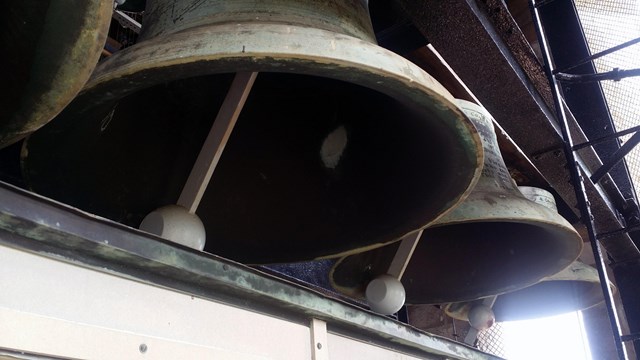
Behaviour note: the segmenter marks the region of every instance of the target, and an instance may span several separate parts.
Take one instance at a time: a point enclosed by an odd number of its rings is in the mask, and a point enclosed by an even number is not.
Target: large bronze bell
[[[503,294],[497,297],[492,307],[496,321],[514,321],[553,316],[569,312],[588,309],[604,301],[603,294],[597,269],[576,260],[567,268],[543,279],[538,283],[520,290]],[[525,197],[552,210],[557,211],[555,200],[552,194],[543,189],[531,187],[518,187]],[[444,309],[449,316],[461,320],[467,320],[470,309],[483,301],[481,299],[469,302],[447,304]],[[610,284],[611,288],[615,291],[615,286]]]
[[[45,124],[58,114],[77,94],[85,84],[97,63],[106,39],[113,7],[113,2],[100,0],[23,0],[7,2],[4,6],[0,18],[0,47],[2,54],[2,87],[0,99],[0,149],[21,139]]]
[[[236,72],[260,72],[251,91],[197,211],[207,230],[207,251],[247,263],[291,262],[358,252],[395,241],[415,229],[422,228],[460,201],[475,181],[482,158],[481,140],[472,124],[454,104],[451,95],[422,69],[375,44],[366,1],[313,1],[309,0],[255,1],[188,1],[148,0],[140,43],[115,54],[99,65],[83,92],[56,120],[30,137],[23,148],[23,169],[33,190],[91,212],[134,226],[155,208],[175,203]]]
[[[481,177],[470,195],[454,209],[446,214],[425,230],[408,263],[401,280],[406,289],[406,304],[435,304],[471,300],[524,288],[565,268],[579,256],[582,246],[582,240],[574,228],[554,211],[525,198],[513,183],[499,151],[491,117],[485,109],[470,102],[459,100],[458,104],[476,126],[483,139],[485,158]],[[339,291],[351,296],[362,297],[368,283],[386,272],[399,247],[396,243],[376,250],[346,257],[338,261],[331,272],[332,285]]]

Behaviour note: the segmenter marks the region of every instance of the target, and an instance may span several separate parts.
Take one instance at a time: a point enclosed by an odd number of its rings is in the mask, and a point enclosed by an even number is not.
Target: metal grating
[[[103,51],[103,59],[118,51],[133,45],[138,41],[138,34],[127,21],[119,18],[115,13],[111,23],[107,40],[105,46],[105,51]],[[137,23],[142,23],[143,12],[130,12],[122,11],[122,13]]]
[[[597,53],[636,38],[640,37],[640,0],[576,0],[575,4],[584,30],[584,34],[592,54]],[[601,85],[607,101],[615,127],[616,132],[640,125],[640,77],[631,77],[616,81],[602,81]],[[594,64],[598,72],[606,72],[617,68],[626,70],[640,68],[640,44],[636,44],[594,60]],[[637,147],[627,155],[626,160],[633,183],[640,184],[640,147]],[[628,135],[620,139],[625,141],[632,135]]]
[[[505,357],[506,355],[505,351],[503,327],[501,323],[495,323],[492,327],[486,330],[480,331],[477,338],[477,347],[482,351],[501,357]]]

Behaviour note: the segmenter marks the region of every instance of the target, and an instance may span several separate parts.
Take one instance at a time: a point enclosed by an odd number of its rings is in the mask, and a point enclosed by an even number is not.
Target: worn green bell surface
[[[482,107],[459,99],[458,104],[474,123],[482,136],[485,156],[482,174],[471,194],[461,203],[425,229],[401,279],[406,291],[406,304],[433,304],[471,300],[524,288],[560,271],[568,266],[579,256],[582,246],[582,240],[576,230],[554,210],[525,198],[512,181],[499,151],[490,115]],[[346,257],[338,261],[330,273],[332,285],[339,291],[352,296],[362,297],[367,284],[372,279],[386,272],[398,248],[398,243],[371,251]]]
[[[139,43],[115,54],[99,65],[83,92],[56,120],[27,139],[23,149],[23,172],[34,191],[94,213],[137,227],[144,216],[160,206],[175,203],[236,71],[260,72],[197,211],[207,230],[207,251],[247,263],[290,262],[351,254],[393,242],[416,229],[425,227],[464,198],[477,179],[482,161],[482,144],[474,126],[454,104],[451,95],[427,73],[405,59],[372,43],[373,35],[365,1],[206,1],[194,8],[189,1],[149,1]]]
[[[526,288],[498,296],[493,306],[493,310],[497,321],[513,321],[552,316],[574,311],[587,309],[604,301],[603,293],[597,269],[576,260],[568,267],[557,273],[543,279],[538,283]],[[517,187],[526,198],[548,208],[553,211],[557,211],[555,200],[552,194],[543,189],[533,187],[521,186]],[[469,309],[483,300],[448,304],[444,308],[447,315],[460,320],[467,320]],[[610,284],[611,288],[615,291],[615,286]]]
[[[88,79],[97,63],[107,36],[113,7],[112,2],[100,0],[25,0],[7,2],[3,7],[0,23],[0,51],[2,55],[1,77],[3,82],[0,99],[0,148],[13,144],[44,125],[53,118],[77,95]]]

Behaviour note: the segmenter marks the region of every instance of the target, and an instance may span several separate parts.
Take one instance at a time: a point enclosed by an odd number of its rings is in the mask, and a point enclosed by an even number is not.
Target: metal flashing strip
[[[216,256],[195,251],[128,227],[80,211],[0,182],[0,245],[72,264],[77,266],[200,297],[206,299],[308,325],[311,318],[326,321],[330,332],[338,333],[345,330],[369,342],[376,342],[393,349],[422,356],[428,355],[450,359],[499,359],[475,349],[438,336],[427,334],[393,320],[324,296],[309,289],[272,277],[252,268]]]

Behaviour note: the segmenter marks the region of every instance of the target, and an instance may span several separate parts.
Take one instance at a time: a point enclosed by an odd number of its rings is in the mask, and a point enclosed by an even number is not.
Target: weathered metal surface
[[[327,298],[311,290],[277,279],[245,266],[222,258],[193,251],[133,229],[108,221],[4,184],[0,184],[0,244],[80,266],[188,293],[201,297],[272,315],[306,323],[313,317],[328,322],[330,332],[341,333],[346,332],[351,336],[383,344],[387,347],[424,355],[432,354],[450,359],[498,359],[472,348],[437,336],[426,334],[391,319],[362,310],[339,301]]]
[[[413,22],[504,129],[542,174],[556,193],[578,214],[575,190],[571,182],[562,146],[563,142],[554,116],[548,105],[549,83],[539,75],[544,73],[542,66],[535,61],[530,47],[522,37],[518,26],[514,27],[504,4],[500,1],[455,0],[446,2],[430,0],[418,1],[396,0]],[[620,207],[623,200],[618,191],[605,184],[601,187],[588,184],[587,189],[598,229],[622,228],[614,207]],[[602,243],[615,261],[640,257],[640,253],[627,234],[613,239],[608,239]],[[584,158],[580,165],[586,169],[596,169],[599,165]],[[593,150],[586,150],[579,155],[585,158],[585,153]]]
[[[425,230],[402,279],[408,304],[433,304],[451,302],[445,299],[462,299],[471,300],[524,288],[560,271],[570,265],[579,255],[582,248],[582,239],[575,229],[553,209],[538,204],[525,198],[513,182],[500,155],[492,125],[491,116],[482,107],[460,99],[457,103],[478,128],[483,140],[485,159],[481,177],[470,195],[454,209],[441,217]],[[343,258],[332,268],[331,279],[335,288],[340,291],[355,296],[361,296],[368,282],[377,276],[385,273],[397,246],[393,244],[387,247]]]
[[[100,64],[82,94],[51,124],[29,138],[25,143],[23,163],[29,185],[37,192],[94,213],[135,227],[151,210],[176,201],[227,88],[231,73],[241,71],[261,71],[198,210],[209,239],[204,250],[246,263],[291,262],[358,252],[394,241],[419,228],[423,228],[466,196],[478,174],[483,152],[476,129],[454,105],[452,96],[428,74],[407,60],[376,45],[342,33],[260,19],[241,23],[228,21],[184,29],[148,39],[119,52]]]
[[[232,1],[222,0],[183,0],[179,1],[167,0],[148,0],[145,11],[145,23],[138,41],[143,41],[156,37],[170,34],[200,26],[213,26],[229,23],[233,24],[252,23],[274,23],[317,28],[340,34],[351,36],[375,44],[375,38],[368,10],[368,0],[354,0],[342,1],[334,0],[322,1],[300,0],[236,0]]]
[[[13,2],[3,8],[3,19],[0,23],[0,48],[3,54],[2,74],[3,84],[0,99],[0,148],[16,142],[50,121],[72,100],[85,84],[97,63],[107,35],[113,6],[111,2],[99,0],[29,0]]]

